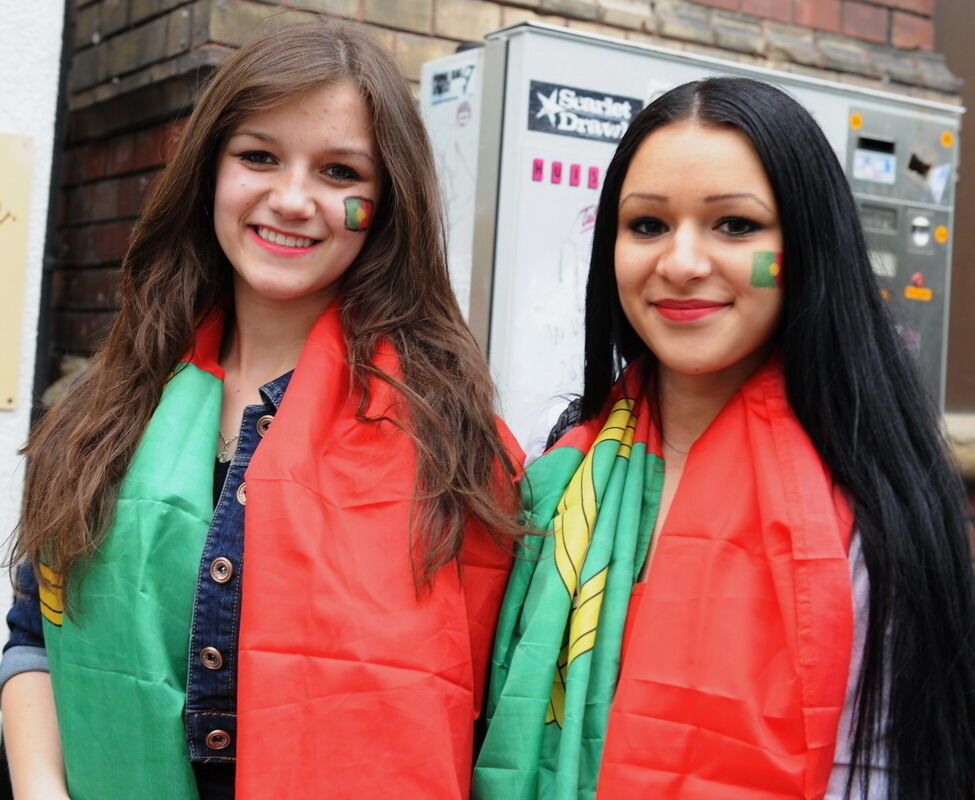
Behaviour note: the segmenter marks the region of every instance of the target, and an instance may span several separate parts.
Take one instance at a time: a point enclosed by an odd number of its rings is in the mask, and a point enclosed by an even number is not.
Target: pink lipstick
[[[320,240],[312,240],[315,242],[309,246],[300,247],[284,245],[269,241],[261,236],[257,231],[257,226],[248,226],[248,231],[253,241],[266,250],[276,255],[287,257],[299,257],[312,251],[320,242]],[[274,229],[268,229],[286,236],[292,236],[295,238],[307,239],[311,237],[300,237],[281,231]]]
[[[651,303],[666,320],[681,322],[688,322],[700,319],[727,307],[730,303],[722,303],[706,300],[681,300],[665,299]]]

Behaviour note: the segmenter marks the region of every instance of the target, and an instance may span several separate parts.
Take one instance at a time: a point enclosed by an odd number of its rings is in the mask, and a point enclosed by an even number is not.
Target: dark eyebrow
[[[378,163],[376,159],[363,149],[351,147],[340,147],[336,148],[331,148],[327,151],[330,155],[349,156],[359,156],[367,159],[375,163]],[[270,144],[278,144],[278,140],[272,135],[260,131],[243,129],[233,132],[230,138],[241,136],[249,136]]]
[[[710,195],[705,198],[705,202],[719,202],[725,200],[732,199],[749,198],[755,201],[772,213],[770,206],[753,193],[749,192],[739,192],[737,193],[729,193],[714,195]]]
[[[620,206],[622,204],[631,198],[656,201],[665,202],[669,199],[667,196],[657,194],[638,192],[631,192],[620,201]]]

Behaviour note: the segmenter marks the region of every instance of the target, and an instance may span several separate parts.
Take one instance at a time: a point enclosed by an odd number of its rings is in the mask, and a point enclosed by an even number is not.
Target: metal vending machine
[[[476,336],[486,348],[508,423],[523,445],[544,435],[568,395],[582,390],[583,308],[592,229],[603,176],[617,142],[633,117],[653,98],[681,83],[717,75],[745,76],[773,83],[796,98],[816,117],[846,170],[859,206],[874,268],[906,342],[917,355],[926,385],[940,404],[944,387],[951,233],[961,107],[862,88],[527,21],[488,35],[484,45],[424,64],[421,77],[421,109],[429,129],[441,177],[448,220],[448,254],[454,288]]]

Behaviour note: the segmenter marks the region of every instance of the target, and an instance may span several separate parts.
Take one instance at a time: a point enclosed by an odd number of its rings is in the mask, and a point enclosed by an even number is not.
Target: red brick
[[[59,351],[83,354],[92,353],[102,342],[114,317],[114,312],[90,312],[54,311],[54,348]]]
[[[869,41],[886,43],[888,35],[888,17],[889,13],[886,9],[857,2],[844,2],[842,8],[842,32],[849,36]]]
[[[923,15],[932,16],[934,12],[934,0],[874,0],[876,3],[903,10],[910,11]]]
[[[739,10],[741,0],[693,0],[698,4],[728,10],[735,11]]]
[[[740,10],[743,13],[783,22],[791,22],[791,0],[742,0]]]
[[[74,310],[93,311],[116,311],[120,304],[119,283],[119,270],[115,268],[104,269],[60,271],[54,273],[52,283],[53,306],[57,308],[70,308]]]
[[[60,231],[58,262],[60,266],[72,267],[76,266],[87,267],[120,262],[126,251],[132,226],[132,222],[113,222],[106,224],[75,227]]]
[[[73,224],[96,221],[106,221],[118,218],[119,181],[110,179],[95,182],[71,189],[67,193],[66,222]]]
[[[155,173],[144,173],[123,178],[119,180],[118,210],[117,218],[134,218],[141,212],[143,202],[154,177]]]
[[[160,166],[165,158],[164,147],[168,126],[162,125],[140,131],[131,136],[132,144],[132,150],[129,156],[128,162],[124,164],[125,172],[137,171]]]
[[[172,155],[182,135],[184,129],[188,120],[184,118],[170,123],[166,128],[163,137],[163,155],[164,161],[168,161]]]
[[[839,32],[841,25],[841,9],[840,0],[795,0],[793,11],[793,22],[803,26],[831,32]]]
[[[905,13],[894,11],[893,16],[891,34],[891,42],[893,46],[902,49],[913,49],[932,50],[934,42],[934,28],[932,20]]]

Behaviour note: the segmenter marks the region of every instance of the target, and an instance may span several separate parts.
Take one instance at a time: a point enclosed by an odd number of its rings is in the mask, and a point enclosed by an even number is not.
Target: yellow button
[[[236,498],[239,504],[246,505],[246,483],[242,482],[239,486],[236,492]]]
[[[210,574],[213,581],[219,584],[227,583],[233,575],[233,565],[231,561],[225,557],[218,557],[211,562],[210,569]]]
[[[941,133],[940,140],[942,146],[946,148],[951,148],[954,143],[954,136],[953,132],[945,130]]]
[[[274,418],[272,415],[263,415],[258,420],[256,425],[257,431],[261,437],[265,436]]]
[[[225,731],[217,729],[210,732],[205,739],[205,743],[208,748],[214,750],[222,750],[227,748],[230,744],[230,735]]]
[[[850,127],[854,130],[860,130],[863,125],[863,116],[859,112],[855,112],[850,115],[849,121]]]
[[[947,226],[942,225],[935,227],[934,234],[934,238],[938,243],[942,244],[948,241],[949,233]]]

